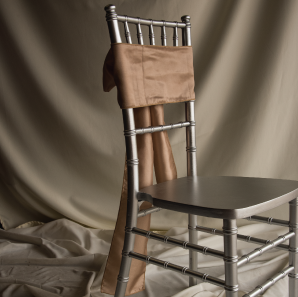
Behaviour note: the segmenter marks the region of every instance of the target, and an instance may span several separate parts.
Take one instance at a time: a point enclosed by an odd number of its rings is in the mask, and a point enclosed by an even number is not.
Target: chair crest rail
[[[135,17],[124,16],[122,15],[117,15],[117,20],[121,22],[125,22],[135,24],[145,25],[149,26],[151,25],[159,27],[163,27],[163,26],[168,27],[175,28],[173,27],[181,28],[185,28],[186,26],[186,24],[182,22],[175,22],[159,20],[144,19]]]
[[[124,133],[125,136],[139,135],[142,134],[151,133],[160,132],[173,129],[187,127],[191,126],[195,126],[195,122],[191,121],[184,121],[186,122],[181,122],[173,124],[156,126],[141,128],[133,130],[125,130]]]

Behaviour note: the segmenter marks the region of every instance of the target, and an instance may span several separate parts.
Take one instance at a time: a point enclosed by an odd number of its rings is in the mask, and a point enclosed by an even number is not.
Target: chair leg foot
[[[129,278],[130,277],[128,277],[131,264],[131,258],[122,256],[121,266],[119,274],[117,280],[117,286],[116,288],[115,297],[124,297],[125,295],[127,285]]]
[[[121,264],[118,277],[117,280],[117,285],[115,295],[115,297],[124,297],[127,285],[129,279],[129,275],[132,258],[128,256],[129,252],[133,250],[135,235],[130,231],[126,231],[124,245],[122,253],[122,257]],[[127,227],[126,230],[128,229]]]
[[[235,219],[231,220],[225,219],[223,221],[224,246],[224,257],[225,269],[226,297],[238,297],[238,280],[237,263],[238,259],[237,248],[237,225]]]
[[[297,297],[298,295],[298,234],[297,230],[298,226],[298,199],[296,198],[290,202],[290,222],[289,227],[290,231],[295,233],[295,237],[294,235],[291,239],[290,237],[289,253],[289,264],[290,266],[294,266],[294,270],[288,275],[289,277],[289,297]]]
[[[198,237],[197,232],[195,229],[197,225],[197,216],[195,215],[188,215],[189,227],[188,225],[189,231],[189,242],[195,244],[197,244]],[[189,250],[189,267],[192,271],[193,270],[197,271],[197,264],[198,260],[197,252],[195,251]],[[189,280],[189,287],[197,285],[197,279],[192,277],[190,277]]]

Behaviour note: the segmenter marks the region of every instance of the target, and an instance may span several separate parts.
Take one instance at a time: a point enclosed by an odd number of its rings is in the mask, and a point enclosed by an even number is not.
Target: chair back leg
[[[138,166],[139,162],[138,158],[136,142],[136,133],[131,131],[135,131],[134,117],[132,109],[123,109],[122,112],[123,113],[124,127],[125,131],[124,132],[125,136],[127,159],[126,163],[127,165],[127,208],[126,217],[125,236],[120,269],[117,281],[117,285],[116,290],[115,297],[124,297],[129,277],[129,273],[132,259],[128,254],[133,251],[134,247],[135,236],[132,232],[132,228],[137,227],[138,205],[137,194],[139,190],[139,177]]]
[[[194,101],[189,102],[185,103],[185,115],[186,121],[190,121],[192,124],[191,126],[186,128],[186,139],[187,149],[186,147],[187,155],[187,176],[197,176],[196,155],[195,127],[194,105]],[[191,46],[191,31],[190,16],[185,15],[180,18],[187,26],[182,30],[182,44],[185,46]],[[198,237],[197,233],[195,229],[197,224],[197,216],[189,214],[188,216],[189,242],[193,244],[197,244]],[[189,250],[189,268],[196,271],[197,269],[198,259],[197,252]],[[197,284],[197,279],[190,276],[189,281],[189,286],[193,286]],[[176,30],[175,32],[175,39],[176,37]]]
[[[289,256],[289,264],[290,266],[294,266],[294,270],[288,275],[289,277],[289,297],[297,297],[298,295],[298,254],[297,256],[298,250],[298,236],[297,232],[298,224],[298,199],[296,198],[290,202],[290,222],[289,224],[290,232],[294,232],[295,234],[296,235],[291,238],[290,237]]]
[[[124,297],[125,295],[127,285],[129,278],[129,273],[131,265],[132,258],[128,256],[129,252],[133,250],[134,244],[134,240],[135,236],[134,234],[130,232],[126,232],[125,236],[124,247],[122,253],[122,259],[119,274],[117,280],[117,286],[116,288],[115,297]]]
[[[237,248],[237,227],[235,218],[231,220],[227,219],[223,219],[223,224],[224,248],[224,253],[225,275],[225,283],[226,297],[238,297],[238,274],[237,263],[238,259]]]
[[[121,264],[117,281],[117,285],[115,295],[115,297],[124,297],[125,295],[127,284],[129,279],[129,275],[131,264],[132,259],[129,255],[129,253],[134,250],[135,235],[132,231],[132,228],[136,227],[137,223],[138,206],[138,202],[136,198],[136,194],[135,191],[128,191],[127,215],[126,216],[125,238],[122,253],[122,257]],[[132,174],[133,168],[128,168],[134,166],[127,162],[128,170],[128,175]],[[128,197],[132,195],[134,197]]]

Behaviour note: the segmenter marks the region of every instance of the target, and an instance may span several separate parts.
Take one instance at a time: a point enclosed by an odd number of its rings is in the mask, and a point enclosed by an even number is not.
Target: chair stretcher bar
[[[205,273],[201,273],[190,269],[188,267],[184,267],[174,264],[149,256],[133,252],[131,252],[127,255],[130,257],[140,260],[149,264],[153,264],[160,267],[182,273],[182,274],[201,279],[203,282],[207,282],[221,287],[229,289],[229,287],[226,287],[225,283],[226,282],[220,279],[209,275]]]
[[[152,127],[140,128],[135,130],[136,134],[141,134],[158,132],[179,128],[191,126],[196,124],[193,122],[185,121],[187,122],[181,122],[173,124],[156,126]]]
[[[278,281],[283,278],[291,272],[294,268],[293,266],[289,266],[283,270],[279,273],[275,275],[270,279],[261,285],[257,286],[255,289],[248,293],[242,296],[245,297],[254,297],[264,293],[268,288],[272,286]]]
[[[237,234],[237,238],[238,240],[248,242],[262,245],[267,244],[271,242],[271,240],[266,240],[253,237],[239,234]],[[196,226],[195,230],[207,233],[216,235],[223,236],[223,231],[221,231],[217,229],[200,226]],[[289,251],[289,245],[281,244],[279,246],[278,244],[275,248],[283,250]]]
[[[160,211],[163,208],[157,207],[151,207],[151,208],[143,210],[138,212],[138,217],[142,217],[152,213]]]
[[[182,247],[182,248],[192,250],[203,254],[212,256],[223,259],[225,254],[221,251],[220,251],[206,247],[190,243],[188,241],[184,241],[173,238],[166,236],[161,235],[153,232],[137,228],[132,228],[132,233],[152,239],[153,239],[177,246]]]
[[[289,239],[295,235],[295,233],[293,232],[289,232],[285,234],[280,236],[276,239],[267,244],[263,245],[262,247],[258,248],[251,252],[245,255],[244,255],[238,260],[237,265],[238,267],[248,263],[249,262],[253,259],[257,257],[262,255],[263,253],[268,251],[275,247],[279,244]]]
[[[164,21],[145,19],[135,17],[131,17],[127,16],[117,15],[117,20],[121,22],[125,22],[130,23],[144,25],[150,26],[151,25],[161,27],[165,26],[166,27],[170,27],[175,28],[173,27],[181,28],[185,28],[186,26],[186,24],[182,22],[174,22]]]
[[[252,217],[243,218],[250,221],[254,221],[261,222],[273,225],[277,225],[285,227],[289,227],[289,221],[282,220],[278,219],[275,219],[271,217],[254,216],[250,216]]]

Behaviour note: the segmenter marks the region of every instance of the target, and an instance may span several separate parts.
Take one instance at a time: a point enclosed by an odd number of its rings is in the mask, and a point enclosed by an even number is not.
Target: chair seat
[[[139,200],[148,201],[155,206],[176,211],[216,218],[230,219],[245,218],[270,209],[277,207],[298,197],[298,181],[291,180],[271,179],[266,178],[234,177],[223,176],[215,177],[197,177],[185,177],[161,183],[141,189],[137,196]]]

